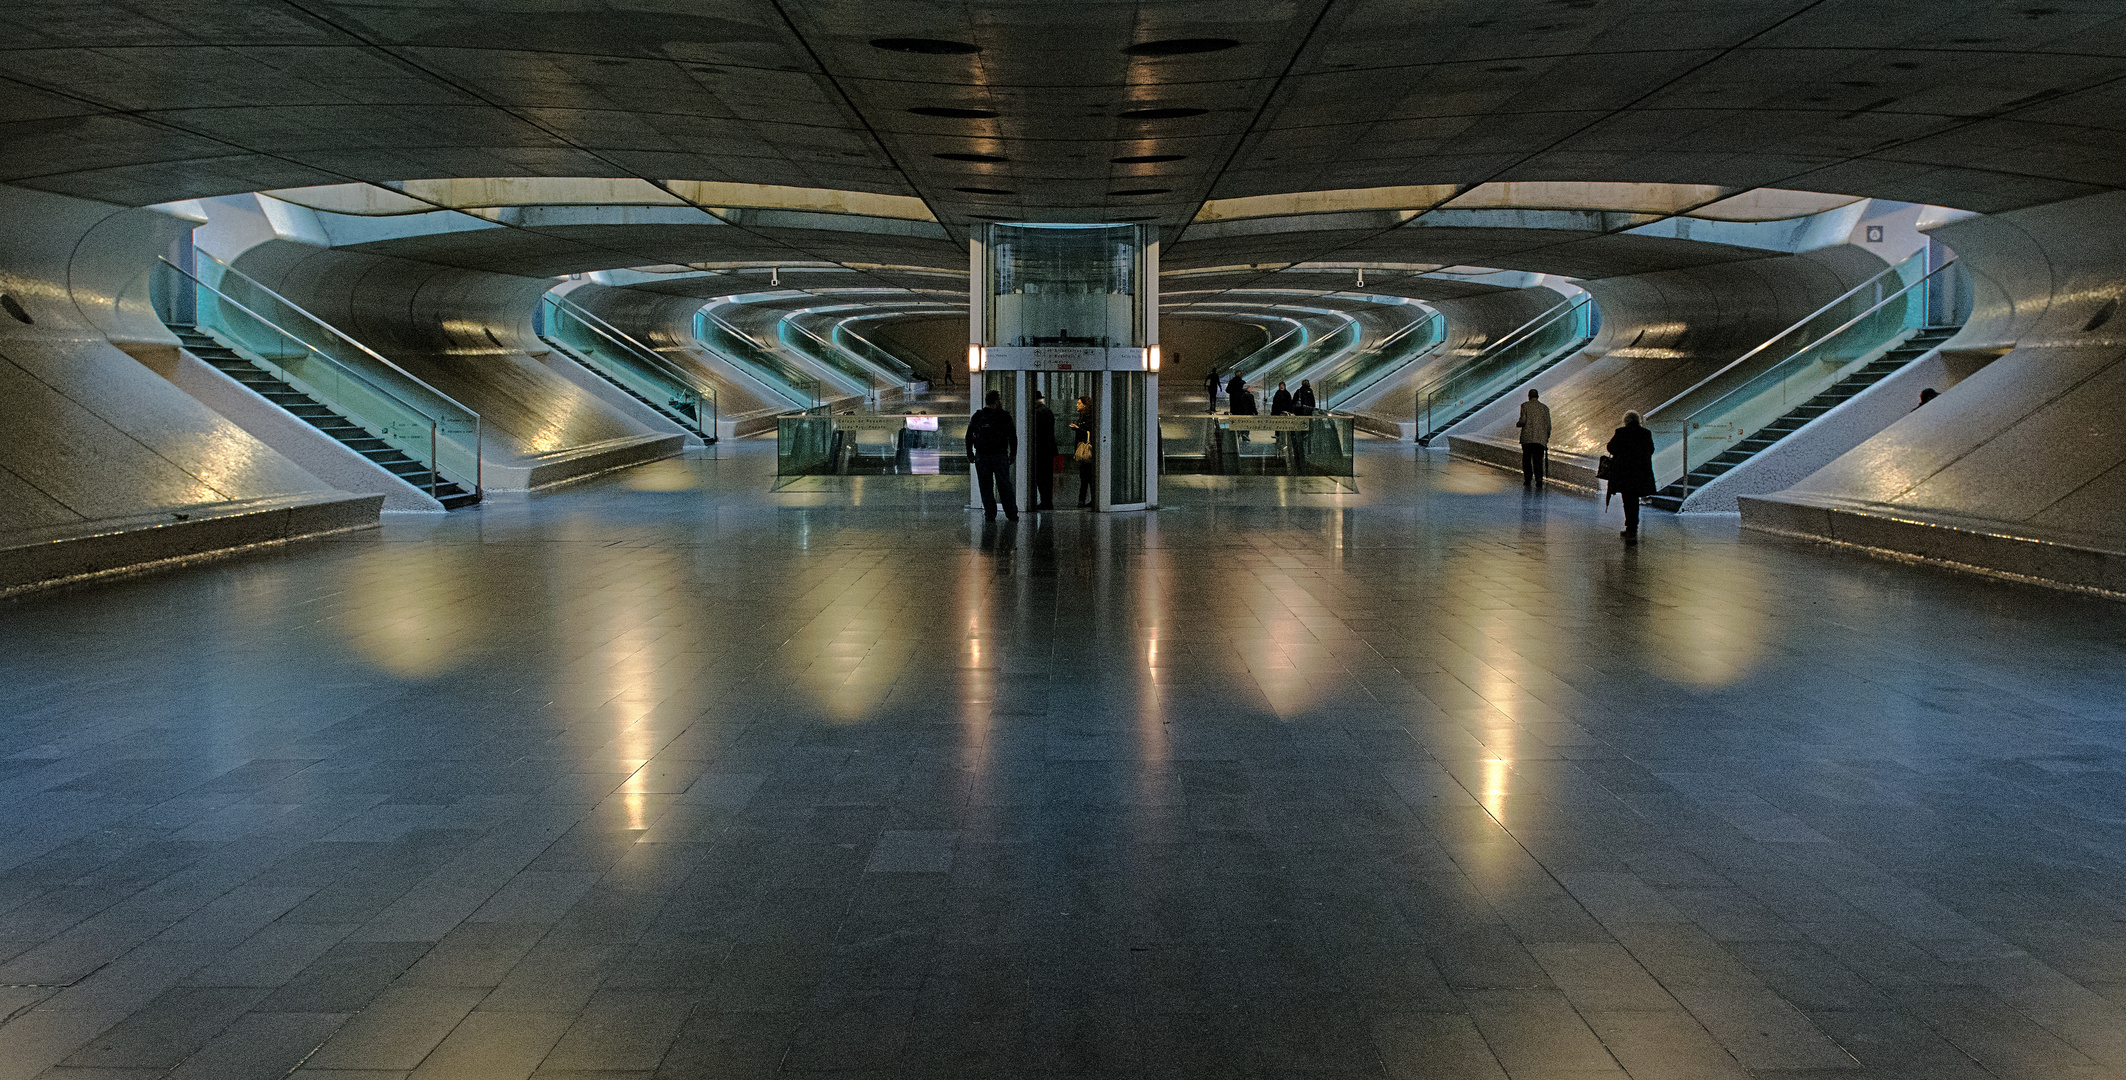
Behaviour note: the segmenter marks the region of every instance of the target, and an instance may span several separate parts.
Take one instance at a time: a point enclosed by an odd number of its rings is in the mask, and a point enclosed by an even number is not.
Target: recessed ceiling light
[[[956,191],[972,194],[995,196],[1009,196],[1016,194],[1012,191],[1001,189],[982,187],[955,187]]]
[[[881,38],[872,40],[870,44],[883,50],[926,55],[965,55],[979,52],[981,47],[968,43],[938,39],[916,38]]]
[[[1215,38],[1183,38],[1143,42],[1131,45],[1124,50],[1128,55],[1158,57],[1216,52],[1238,47],[1241,43],[1233,39]]]
[[[1185,155],[1171,154],[1149,154],[1118,157],[1112,158],[1111,162],[1117,164],[1147,164],[1177,161],[1185,159]]]
[[[1139,196],[1170,194],[1172,189],[1162,188],[1135,188],[1110,191],[1109,196]]]
[[[930,117],[962,119],[984,119],[996,117],[1000,114],[993,110],[974,108],[944,107],[917,107],[906,110],[913,114]]]
[[[1167,108],[1148,108],[1125,111],[1117,115],[1125,119],[1148,120],[1170,119],[1199,116],[1208,113],[1209,109],[1184,107],[1169,107]]]
[[[1003,163],[1008,162],[1008,158],[1000,155],[977,153],[946,152],[934,154],[934,157],[943,160],[962,162],[991,163]]]

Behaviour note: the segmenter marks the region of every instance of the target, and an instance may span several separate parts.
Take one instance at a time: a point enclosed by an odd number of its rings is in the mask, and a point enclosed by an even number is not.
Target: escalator
[[[1857,370],[1692,471],[1647,499],[1648,505],[1670,512],[1678,511],[1690,494],[1774,445],[1817,418],[1927,354],[1954,335],[1959,327],[1931,327]]]
[[[1584,294],[1566,300],[1495,342],[1442,378],[1417,391],[1417,444],[1427,445],[1450,428],[1516,390],[1577,351],[1593,339],[1595,333],[1593,296]]]

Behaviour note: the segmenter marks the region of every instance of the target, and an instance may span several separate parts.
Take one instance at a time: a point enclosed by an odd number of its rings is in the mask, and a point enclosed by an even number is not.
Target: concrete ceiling
[[[1173,238],[1207,200],[1384,186],[1595,180],[1799,188],[1998,211],[2126,185],[2126,10],[2111,2],[2040,6],[1960,0],[1561,0],[1513,5],[1491,0],[1220,0],[930,3],[911,0],[750,0],[634,12],[587,0],[487,3],[471,0],[61,0],[11,8],[0,81],[0,182],[129,204],[303,185],[463,176],[634,176],[840,189],[921,198],[945,228],[941,241],[826,231],[794,238],[803,253],[835,260],[938,265],[908,248],[951,246],[982,218],[1156,221]],[[1709,255],[1597,229],[1580,236],[1494,236],[1471,230],[1372,228],[1330,215],[1280,234],[1180,236],[1168,265],[1287,263],[1327,257],[1483,265],[1600,277]],[[675,263],[720,257],[685,240],[644,236],[623,244]],[[791,252],[770,227],[701,230],[703,244],[740,252],[744,231]],[[526,266],[575,265],[528,249]],[[461,234],[420,257],[449,260]]]

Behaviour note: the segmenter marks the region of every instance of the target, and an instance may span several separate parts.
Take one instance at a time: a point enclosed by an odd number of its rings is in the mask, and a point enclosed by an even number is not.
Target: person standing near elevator
[[[994,521],[1000,500],[1008,520],[1017,521],[1018,513],[1013,476],[1018,439],[1013,416],[1001,406],[1001,393],[993,390],[986,395],[984,408],[974,414],[966,430],[965,440],[970,458],[975,467],[985,518]]]
[[[1080,483],[1078,502],[1079,508],[1089,508],[1095,505],[1094,495],[1096,486],[1094,437],[1095,421],[1092,398],[1083,396],[1077,398],[1075,420],[1070,426],[1073,434],[1073,458],[1079,470]]]
[[[1053,512],[1054,461],[1057,450],[1057,443],[1054,414],[1042,392],[1034,390],[1031,412],[1031,454],[1030,469],[1032,509],[1038,512]]]
[[[1522,405],[1517,423],[1522,452],[1522,469],[1525,489],[1542,489],[1545,483],[1547,460],[1547,445],[1551,436],[1551,417],[1549,408],[1539,400],[1539,390],[1529,389],[1527,400]]]

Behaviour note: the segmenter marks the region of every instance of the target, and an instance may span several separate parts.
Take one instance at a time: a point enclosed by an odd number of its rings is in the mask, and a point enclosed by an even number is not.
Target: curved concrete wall
[[[2126,194],[2112,193],[1946,225],[1933,232],[1967,261],[1976,297],[1972,319],[1943,349],[1947,363],[1969,365],[2006,348],[2009,352],[1959,381],[1930,406],[1908,414],[1783,494],[1742,501],[1744,525],[1814,536],[2076,585],[2126,592],[2126,573],[2115,556],[2126,555],[2126,270],[2116,238],[2126,233]]]
[[[233,500],[328,492],[332,489],[172,385],[112,343],[176,352],[177,339],[161,326],[148,302],[147,273],[152,261],[195,224],[154,210],[129,209],[0,186],[0,218],[11,226],[0,232],[0,291],[13,299],[34,322],[0,315],[0,427],[9,434],[0,445],[0,530],[85,521]]]
[[[0,290],[29,321],[0,313],[0,497],[0,592],[166,560],[375,523],[380,499],[340,493],[198,401],[114,344],[159,363],[177,359],[177,339],[162,326],[149,303],[149,268],[197,223],[155,210],[124,208],[0,185]]]
[[[555,371],[541,359],[551,352],[533,333],[532,312],[552,280],[461,269],[392,257],[272,240],[249,249],[236,262],[236,267],[481,414],[487,486],[502,490],[534,487],[678,452],[682,436],[629,415]]]
[[[1553,452],[1597,457],[1627,410],[1650,411],[1886,267],[1885,261],[1858,247],[1840,246],[1800,254],[1582,282],[1598,303],[1603,325],[1587,352],[1595,358],[1544,393],[1553,416]],[[1513,445],[1518,468],[1517,434],[1509,416],[1490,428],[1462,427],[1481,442]],[[1753,373],[1738,370],[1725,378],[1739,383]]]

